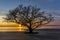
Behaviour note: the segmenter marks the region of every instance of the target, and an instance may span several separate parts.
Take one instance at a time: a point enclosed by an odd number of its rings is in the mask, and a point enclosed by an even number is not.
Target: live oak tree
[[[23,25],[28,28],[30,34],[31,33],[32,33],[34,29],[38,28],[36,27],[41,27],[41,25],[43,25],[47,24],[53,20],[53,18],[51,14],[46,14],[48,13],[42,12],[41,13],[40,8],[32,6],[24,6],[20,5],[14,9],[9,11],[9,14],[7,14],[5,20],[12,22],[16,22],[17,23]]]

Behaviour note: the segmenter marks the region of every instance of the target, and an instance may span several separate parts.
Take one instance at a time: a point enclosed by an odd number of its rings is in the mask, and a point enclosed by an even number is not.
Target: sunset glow
[[[10,22],[6,23],[8,22],[0,22],[0,32],[23,32],[24,30],[23,26],[22,28],[20,24]]]
[[[22,25],[16,23],[10,22],[4,22],[4,19],[2,18],[7,17],[5,15],[1,15],[0,18],[0,32],[23,32],[24,31],[24,27],[23,29]]]
[[[3,17],[7,17],[2,15],[0,17],[0,32],[21,32],[25,31],[26,27],[23,26],[23,25],[11,22],[4,22],[4,21]],[[49,25],[58,25],[59,21],[55,21],[48,24]],[[43,28],[41,29],[48,28],[56,28],[57,27],[54,27],[42,26],[44,27],[39,27],[40,29]],[[57,28],[59,28],[60,28],[60,27],[58,27]],[[60,24],[59,23],[59,25],[60,25]]]

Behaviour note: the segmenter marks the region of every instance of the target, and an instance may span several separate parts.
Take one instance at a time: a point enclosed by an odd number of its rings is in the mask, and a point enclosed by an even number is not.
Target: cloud
[[[8,11],[0,11],[0,15],[4,15],[8,13]]]
[[[51,10],[47,9],[41,9],[44,11],[49,14],[52,14],[55,20],[60,20],[60,10],[53,10],[49,9]]]
[[[3,18],[7,16],[3,15],[0,15],[0,22],[3,21],[5,20]]]

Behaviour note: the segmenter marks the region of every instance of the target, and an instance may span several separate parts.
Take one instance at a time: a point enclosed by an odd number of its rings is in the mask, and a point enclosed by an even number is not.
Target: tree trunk
[[[31,27],[29,27],[29,33],[33,33],[33,31]]]
[[[31,26],[31,19],[30,21],[29,32],[29,33],[33,33],[32,26],[31,28],[32,24]]]

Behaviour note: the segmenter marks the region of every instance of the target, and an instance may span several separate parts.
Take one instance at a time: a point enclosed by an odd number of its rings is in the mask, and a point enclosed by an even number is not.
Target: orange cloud
[[[56,21],[51,22],[48,24],[46,25],[54,25],[52,26],[56,25],[54,26],[60,26],[60,20],[56,20]]]

